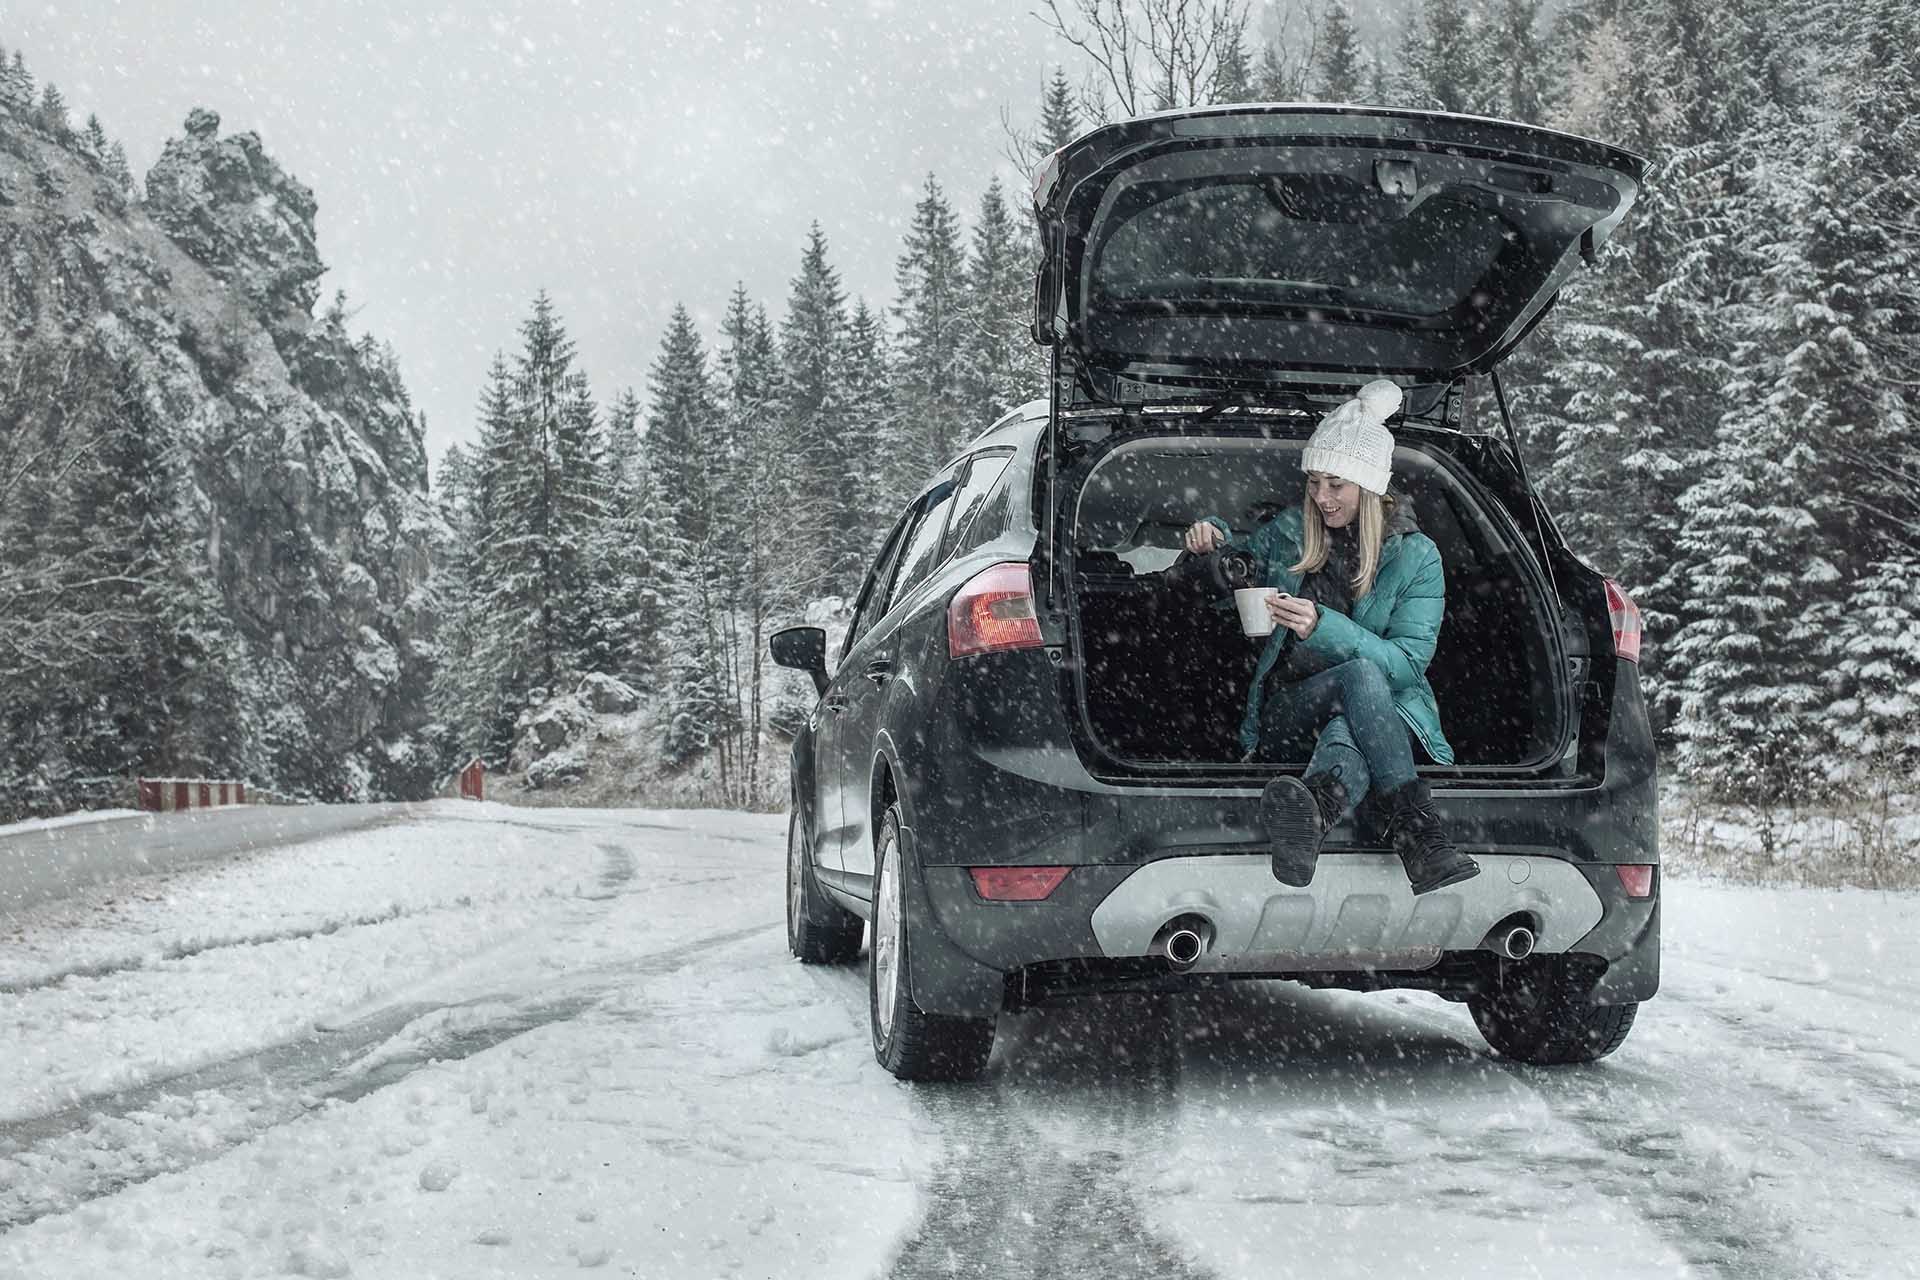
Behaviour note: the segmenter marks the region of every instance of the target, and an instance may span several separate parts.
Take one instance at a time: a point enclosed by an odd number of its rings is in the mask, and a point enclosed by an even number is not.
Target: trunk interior
[[[1220,515],[1244,538],[1282,508],[1298,503],[1304,486],[1298,440],[1157,438],[1124,443],[1098,460],[1077,490],[1074,587],[1085,724],[1103,752],[1125,767],[1150,770],[1238,763],[1237,733],[1261,643],[1242,634],[1231,600],[1177,565],[1183,531],[1201,516]],[[1446,578],[1446,615],[1428,673],[1457,768],[1533,772],[1557,760],[1563,751],[1566,717],[1544,588],[1510,521],[1494,519],[1426,446],[1396,448],[1394,492],[1411,502],[1419,525],[1440,550]]]

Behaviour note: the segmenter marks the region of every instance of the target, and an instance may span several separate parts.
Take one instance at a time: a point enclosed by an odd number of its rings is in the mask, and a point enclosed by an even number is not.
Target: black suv
[[[1512,123],[1405,111],[1289,105],[1169,112],[1100,128],[1050,158],[1035,189],[1042,242],[1034,334],[1053,354],[1050,396],[996,422],[935,476],[901,516],[868,576],[832,675],[820,628],[794,628],[773,637],[775,661],[810,671],[822,697],[793,744],[787,927],[793,953],[806,963],[852,962],[868,921],[873,1040],[879,1061],[904,1078],[968,1078],[986,1065],[998,1012],[1056,996],[1269,977],[1353,989],[1422,988],[1466,1003],[1492,1046],[1526,1062],[1587,1062],[1615,1049],[1658,982],[1659,916],[1654,749],[1638,679],[1639,613],[1623,592],[1573,555],[1526,479],[1495,370],[1625,215],[1646,170],[1643,160],[1600,143]],[[1422,769],[1446,828],[1483,868],[1479,877],[1415,899],[1374,806],[1333,828],[1310,886],[1293,889],[1272,878],[1258,800],[1279,766],[1246,763],[1235,739],[1257,650],[1217,595],[1224,567],[1182,551],[1181,531],[1201,516],[1223,515],[1242,536],[1301,496],[1300,448],[1322,414],[1376,376],[1401,383],[1393,483],[1439,548],[1447,577],[1447,614],[1429,674],[1455,763]],[[1489,383],[1506,439],[1467,422]]]

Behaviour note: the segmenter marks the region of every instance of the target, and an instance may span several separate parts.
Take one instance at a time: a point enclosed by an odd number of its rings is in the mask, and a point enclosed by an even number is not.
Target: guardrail
[[[248,785],[244,780],[192,778],[141,778],[137,779],[138,809],[151,812],[167,812],[248,803]]]
[[[389,821],[405,820],[412,807],[399,803],[352,805],[295,805],[267,807],[252,803],[166,813],[125,813],[93,821],[41,827],[0,835],[0,924],[8,915],[99,882],[172,870],[188,865],[354,831]]]

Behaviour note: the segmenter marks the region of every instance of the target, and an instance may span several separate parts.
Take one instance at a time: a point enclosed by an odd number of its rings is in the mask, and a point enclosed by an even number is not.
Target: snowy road
[[[1213,996],[1069,1004],[1006,1017],[987,1082],[946,1089],[898,1085],[871,1060],[863,970],[804,969],[786,959],[781,919],[783,818],[709,813],[534,811],[440,801],[405,823],[102,887],[0,921],[0,1277],[89,1277],[629,1275],[779,1277],[1920,1276],[1920,897],[1669,884],[1666,987],[1618,1054],[1590,1069],[1530,1070],[1493,1059],[1461,1010],[1421,995],[1354,996],[1257,983]]]

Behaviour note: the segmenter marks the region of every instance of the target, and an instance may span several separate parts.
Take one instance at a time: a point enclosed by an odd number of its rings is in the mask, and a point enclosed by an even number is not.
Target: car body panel
[[[1066,362],[1188,385],[1290,371],[1407,376],[1435,382],[1489,370],[1525,335],[1578,265],[1606,241],[1632,204],[1648,167],[1638,156],[1588,139],[1504,121],[1395,109],[1276,104],[1161,113],[1095,129],[1048,158],[1034,188],[1044,254],[1036,298],[1035,337],[1058,346]],[[1063,407],[1079,399],[1074,379]]]

